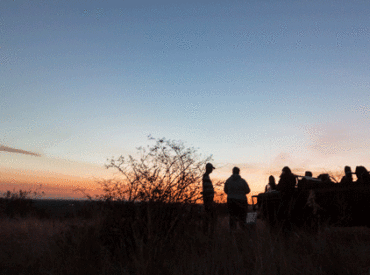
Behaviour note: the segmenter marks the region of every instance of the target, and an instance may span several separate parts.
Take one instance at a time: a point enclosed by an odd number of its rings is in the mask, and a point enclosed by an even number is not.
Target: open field
[[[89,216],[86,210],[62,218],[51,215],[42,218],[32,215],[10,218],[3,215],[0,221],[0,274],[370,274],[370,229],[362,227],[352,228],[326,228],[314,235],[303,231],[294,231],[284,235],[278,230],[271,231],[259,219],[255,228],[250,228],[245,232],[239,229],[231,235],[228,230],[228,217],[223,211],[219,211],[218,222],[214,237],[202,233],[202,213],[179,207],[174,209],[161,205],[144,207],[139,211],[132,206],[125,207],[92,208]],[[79,215],[85,212],[85,217]]]

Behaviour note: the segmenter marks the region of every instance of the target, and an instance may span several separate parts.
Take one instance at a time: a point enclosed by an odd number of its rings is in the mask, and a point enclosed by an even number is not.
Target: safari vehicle
[[[333,182],[327,173],[315,178],[297,177],[297,182],[294,193],[289,203],[288,214],[284,216],[284,220],[294,226],[304,228],[316,229],[321,225],[327,225],[344,227],[351,226],[365,226],[370,227],[370,181],[368,176],[363,178],[367,180],[357,180],[357,182],[346,184]],[[260,218],[266,221],[269,225],[274,226],[282,222],[281,208],[282,202],[282,197],[279,191],[275,191],[268,193],[261,193],[253,197],[257,199],[256,207]]]

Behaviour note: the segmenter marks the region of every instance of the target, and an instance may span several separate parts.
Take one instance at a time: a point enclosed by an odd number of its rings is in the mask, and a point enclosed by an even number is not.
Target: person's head
[[[305,174],[306,177],[312,177],[312,172],[310,171],[306,171]]]
[[[241,170],[237,167],[235,167],[232,169],[232,173],[238,175],[239,175],[240,171]]]
[[[362,175],[363,175],[368,173],[367,169],[363,166],[357,166],[355,172],[356,175],[358,179],[361,179]]]
[[[269,184],[275,184],[275,180],[274,176],[270,175],[269,178]]]
[[[349,174],[352,173],[351,168],[350,166],[345,166],[344,169],[345,174]]]
[[[285,166],[282,170],[282,174],[284,174],[288,175],[292,173],[289,167],[287,166]]]
[[[321,174],[318,176],[318,180],[319,179],[323,182],[331,182],[329,174]]]
[[[211,163],[207,163],[206,166],[206,173],[212,173],[212,172],[215,168]]]

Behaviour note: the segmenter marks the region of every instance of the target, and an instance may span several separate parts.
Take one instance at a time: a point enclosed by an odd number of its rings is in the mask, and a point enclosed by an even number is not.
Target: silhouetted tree
[[[137,148],[139,157],[136,158],[130,155],[127,158],[123,156],[116,158],[108,159],[107,169],[112,168],[118,171],[122,176],[118,179],[100,181],[104,194],[98,197],[99,199],[110,200],[124,200],[133,202],[137,201],[152,202],[185,203],[193,203],[201,199],[201,181],[204,170],[205,164],[211,160],[212,156],[204,158],[192,147],[186,147],[183,142],[168,140],[164,138],[158,139],[149,136],[149,140],[156,142],[151,146]]]

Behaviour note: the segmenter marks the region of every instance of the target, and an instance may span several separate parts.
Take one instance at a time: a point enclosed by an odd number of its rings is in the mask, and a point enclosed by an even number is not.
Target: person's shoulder
[[[233,180],[233,176],[229,176],[231,177],[228,177],[226,181],[232,181]]]
[[[231,176],[225,181],[225,185],[227,183],[230,183],[232,180],[232,176]]]
[[[204,175],[203,173],[203,180],[210,180],[209,174],[205,173]]]

